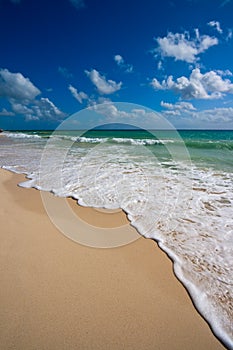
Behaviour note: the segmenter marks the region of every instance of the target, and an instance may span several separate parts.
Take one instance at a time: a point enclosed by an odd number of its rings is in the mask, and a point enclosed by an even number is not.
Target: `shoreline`
[[[38,190],[21,188],[17,184],[25,180],[25,176],[16,174],[0,169],[0,180],[2,204],[1,216],[0,281],[2,287],[0,293],[1,312],[0,321],[0,342],[4,349],[30,349],[34,348],[47,349],[135,349],[185,349],[216,350],[225,348],[212,333],[208,325],[196,310],[186,290],[174,275],[171,261],[155,242],[142,237],[132,243],[122,247],[107,249],[97,249],[84,246],[72,241],[63,235],[54,227],[46,213]],[[108,216],[101,210],[78,206],[74,200],[68,199],[69,206],[83,219],[108,228],[125,225],[129,222],[122,210]]]

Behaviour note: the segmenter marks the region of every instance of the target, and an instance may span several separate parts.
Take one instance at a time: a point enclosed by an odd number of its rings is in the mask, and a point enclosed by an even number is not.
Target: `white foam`
[[[138,145],[144,146],[149,145],[164,144],[168,143],[172,143],[175,141],[171,140],[166,140],[148,139],[142,139],[124,138],[118,138],[114,137],[113,139],[112,137],[112,142],[125,144]]]
[[[41,139],[41,136],[40,136],[36,134],[28,134],[20,132],[3,132],[3,135],[11,138],[15,138],[30,139]]]
[[[57,135],[52,135],[51,138],[61,140],[69,140],[74,142],[85,143],[92,143],[94,144],[99,143],[103,143],[108,141],[108,138],[104,138],[92,137],[90,138],[82,136],[77,136],[63,135],[59,135],[55,134]]]

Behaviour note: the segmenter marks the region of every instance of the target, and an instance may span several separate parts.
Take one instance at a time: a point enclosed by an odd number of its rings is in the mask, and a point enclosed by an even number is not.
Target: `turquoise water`
[[[233,171],[233,130],[180,130],[179,134],[188,150],[192,161],[197,164],[212,167],[220,170]],[[173,143],[173,148],[179,149],[180,145],[180,138],[177,137],[177,133],[172,130],[164,131],[157,131],[155,136],[154,131],[140,130],[90,130],[86,132],[82,130],[78,132],[80,136],[78,139],[79,143],[88,143],[88,138],[91,144],[100,142],[104,140],[113,143],[118,139],[119,144],[128,142],[128,144],[142,143],[143,145],[151,147],[158,156],[169,156],[166,147],[162,147],[161,143],[159,148],[157,143],[152,145],[149,141],[158,139],[157,135],[159,135],[159,139],[162,140]],[[46,139],[54,132],[50,131],[38,131],[13,131],[15,135],[22,133],[33,136],[39,136]],[[66,136],[75,139],[77,133],[74,129],[70,131],[57,131],[56,135]]]
[[[233,311],[233,281],[232,277],[233,253],[233,131],[215,131],[187,130],[177,133],[173,130],[165,131],[125,130],[93,130],[85,132],[72,130],[73,131],[58,131],[54,134],[50,131],[24,131],[4,132],[0,139],[0,166],[11,171],[27,174],[29,180],[21,186],[32,187],[51,192],[58,196],[75,198],[82,206],[113,209],[121,208],[126,212],[131,223],[141,235],[156,240],[160,246],[173,260],[175,273],[188,290],[196,307],[210,325],[213,331],[229,349],[233,349],[233,332],[232,327]]]

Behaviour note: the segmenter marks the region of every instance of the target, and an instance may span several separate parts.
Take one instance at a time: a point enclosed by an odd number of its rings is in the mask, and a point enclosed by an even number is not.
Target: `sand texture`
[[[196,311],[185,289],[175,277],[172,270],[172,263],[153,241],[141,238],[132,243],[122,247],[111,249],[99,249],[86,247],[72,241],[59,232],[51,222],[43,207],[39,190],[18,188],[16,184],[24,180],[23,176],[0,170],[1,206],[0,219],[0,350],[11,349],[30,350],[34,349],[43,350],[47,349],[114,350],[126,349],[141,350],[184,350],[216,350],[225,349],[212,333],[208,325]],[[106,217],[106,227],[112,227],[113,220],[117,220],[121,223],[127,223],[124,213],[120,212],[113,215],[108,215],[89,208],[76,208],[83,218],[100,221],[102,226]],[[77,205],[70,198],[69,202],[72,207]]]

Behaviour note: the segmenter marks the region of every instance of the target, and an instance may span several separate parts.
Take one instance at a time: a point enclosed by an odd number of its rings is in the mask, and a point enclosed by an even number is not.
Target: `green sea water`
[[[193,162],[197,165],[211,167],[221,170],[233,172],[233,130],[179,130],[177,136],[177,132],[172,130],[154,131],[155,130],[150,131],[138,129],[139,130],[98,130],[78,131],[79,138],[77,140],[79,146],[87,147],[87,145],[95,144],[104,140],[109,143],[118,141],[119,144],[141,144],[148,147],[159,157],[170,157],[166,147],[161,143],[151,143],[148,141],[157,139],[164,140],[165,145],[170,142],[174,150],[178,152],[180,147],[185,145]],[[24,133],[28,135],[37,135],[43,138],[49,138],[53,133],[53,131],[43,130],[36,130],[32,131],[14,131],[15,134],[20,133]],[[76,130],[69,130],[67,131],[56,131],[56,135],[74,138],[78,135]],[[181,139],[183,143],[181,146]]]

